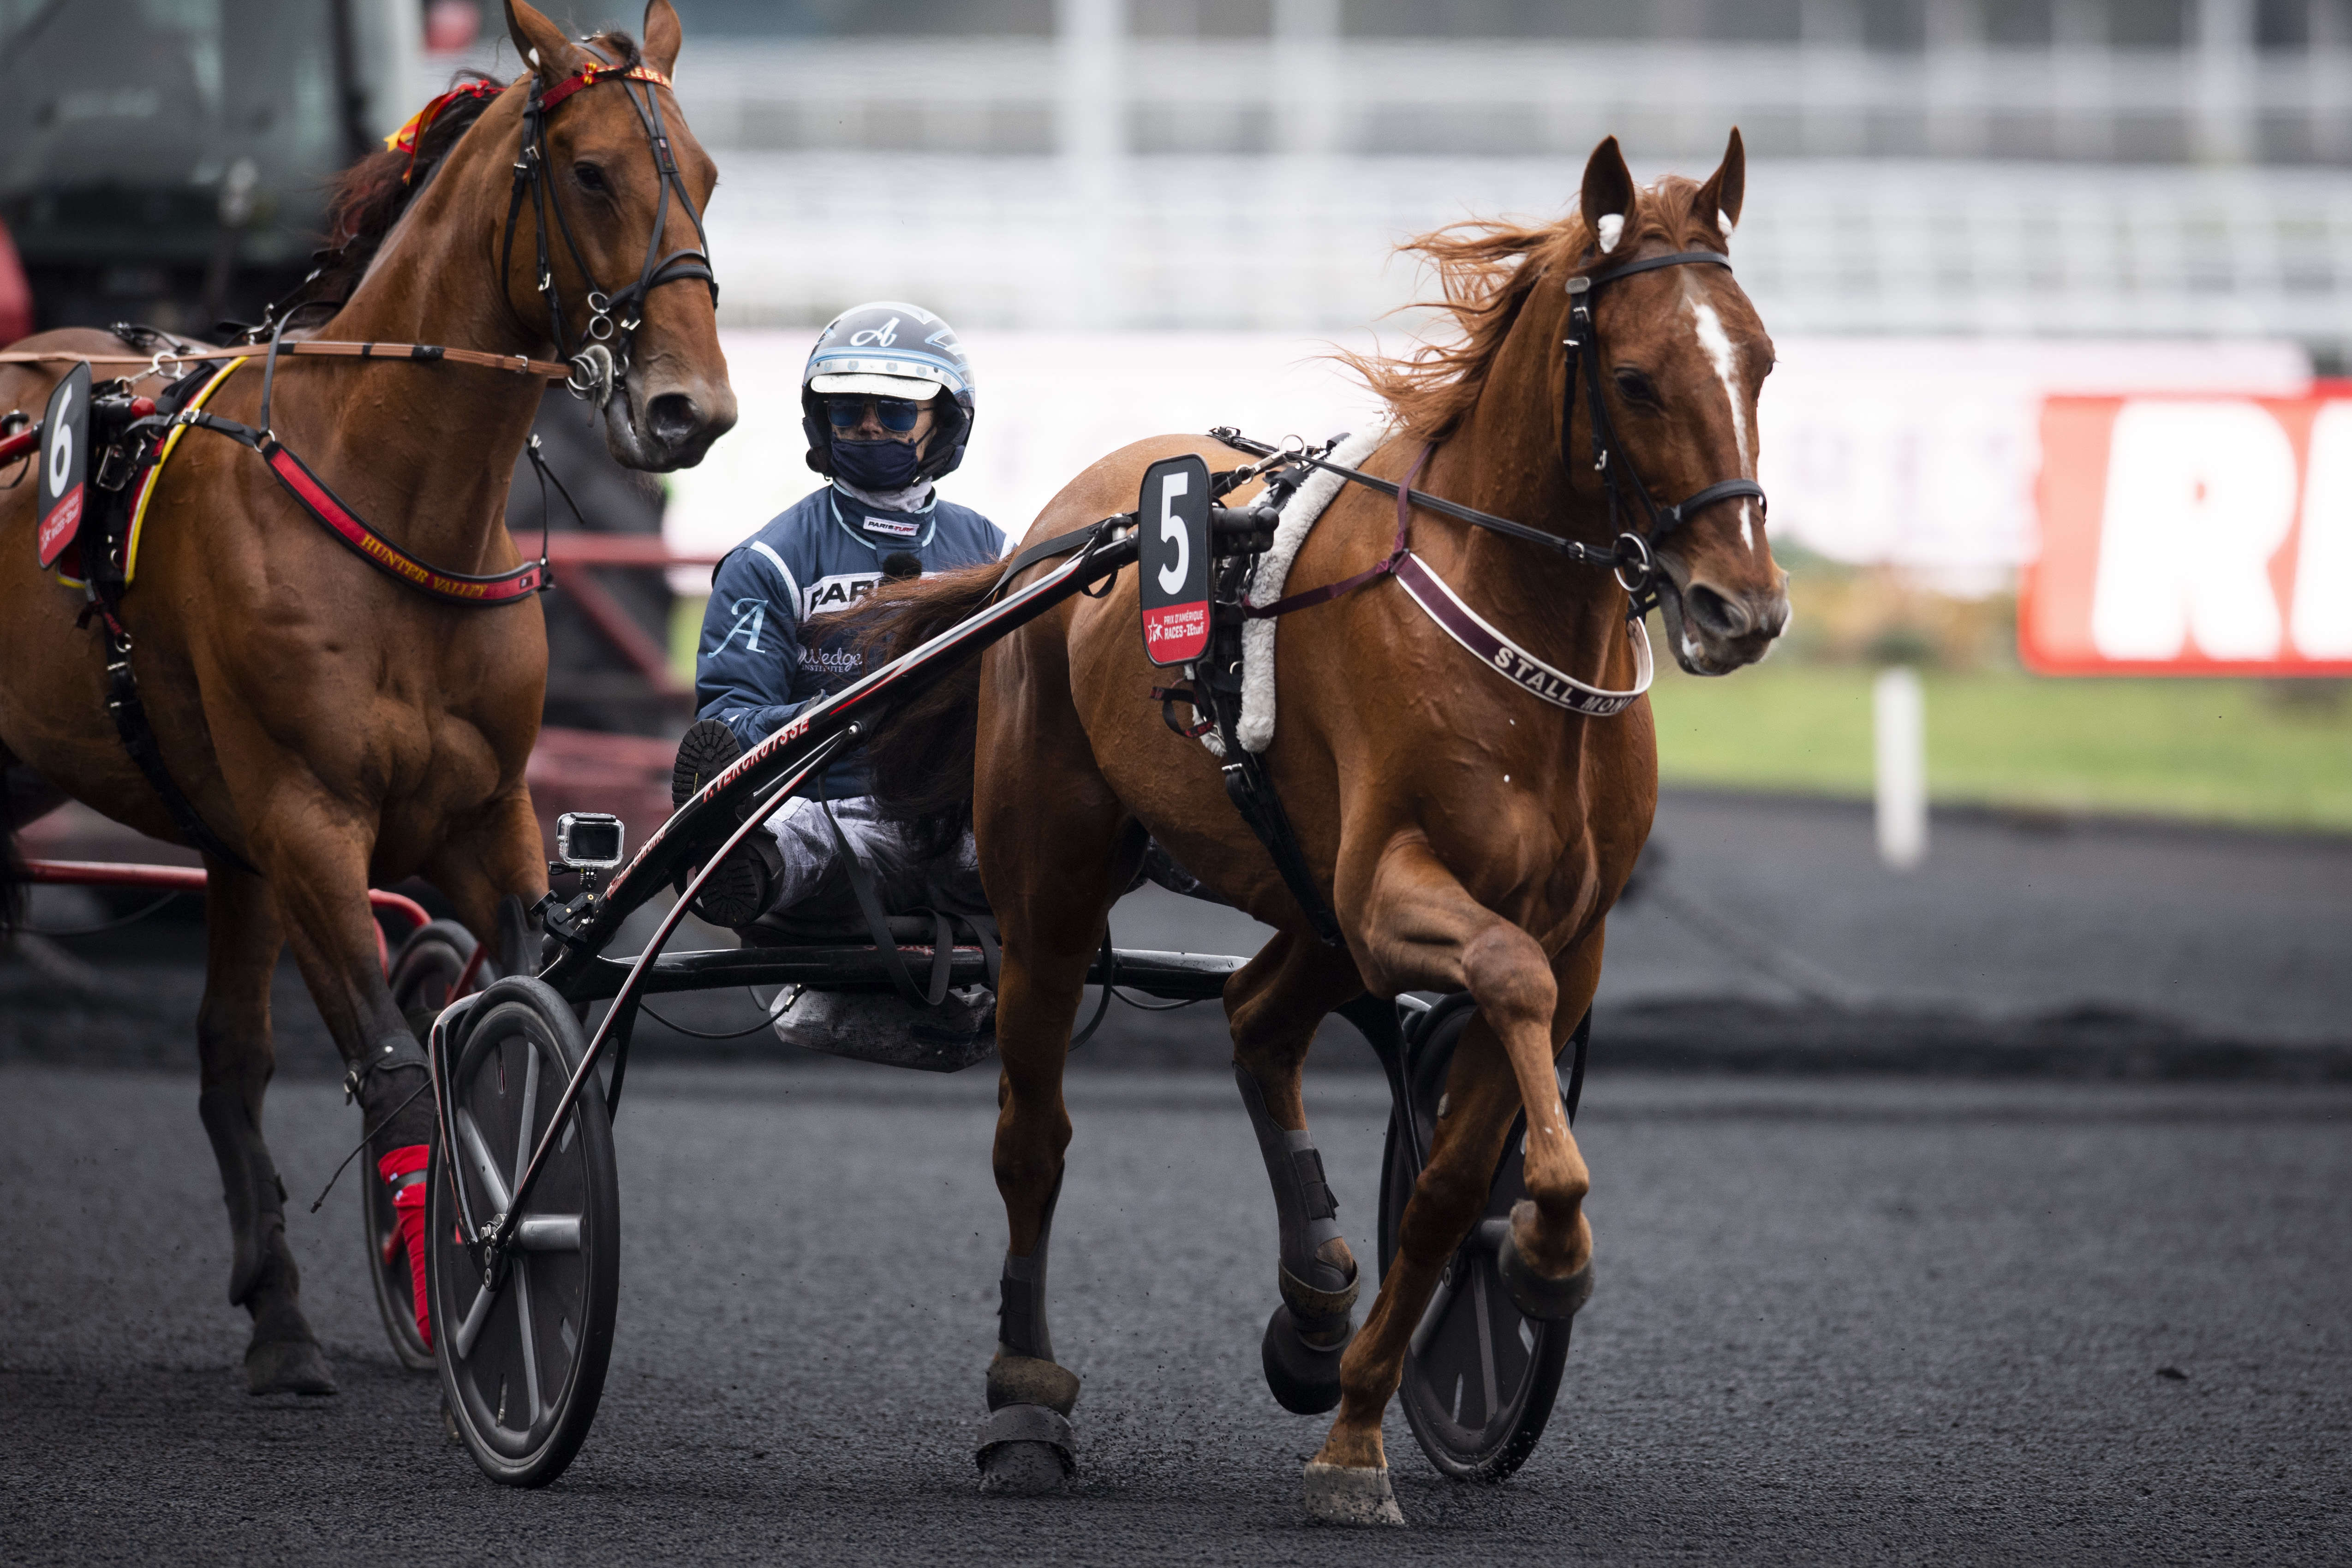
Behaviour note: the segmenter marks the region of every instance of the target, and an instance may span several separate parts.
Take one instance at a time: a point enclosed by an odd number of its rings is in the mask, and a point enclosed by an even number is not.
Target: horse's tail
[[[865,747],[877,794],[887,816],[921,824],[928,832],[942,836],[960,834],[969,821],[974,785],[980,661],[974,656],[942,675],[894,709]],[[1002,573],[1002,563],[990,562],[919,578],[887,581],[850,611],[806,622],[805,634],[816,638],[845,632],[869,669],[908,652],[984,608]]]

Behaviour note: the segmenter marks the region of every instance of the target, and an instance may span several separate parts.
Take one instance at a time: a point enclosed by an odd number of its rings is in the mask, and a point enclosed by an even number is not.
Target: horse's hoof
[[[1304,1466],[1304,1499],[1307,1513],[1316,1521],[1334,1524],[1403,1526],[1406,1521],[1393,1497],[1387,1467],[1353,1468],[1310,1461]]]
[[[1325,1347],[1309,1343],[1298,1331],[1288,1304],[1279,1305],[1268,1322],[1262,1343],[1262,1364],[1267,1385],[1283,1409],[1298,1415],[1321,1415],[1338,1406],[1341,1397],[1339,1365],[1342,1354],[1353,1336],[1353,1324],[1338,1343]]]
[[[249,1347],[244,1362],[250,1393],[256,1396],[291,1394],[306,1396],[332,1396],[337,1390],[321,1351],[314,1340],[299,1339],[257,1343]]]
[[[1049,1406],[1014,1403],[994,1410],[982,1427],[976,1458],[982,1473],[982,1493],[992,1496],[1037,1496],[1060,1492],[1075,1469],[1075,1439],[1067,1418]]]
[[[981,1460],[982,1474],[981,1490],[982,1496],[1030,1497],[1052,1495],[1064,1491],[1070,1471],[1062,1454],[1049,1444],[1032,1441],[1012,1441],[994,1445]]]
[[[1526,1318],[1545,1322],[1570,1320],[1590,1300],[1593,1288],[1592,1262],[1589,1260],[1580,1269],[1563,1278],[1537,1273],[1519,1252],[1514,1237],[1507,1228],[1497,1249],[1497,1273],[1513,1304]]]
[[[1067,1417],[1082,1387],[1078,1376],[1050,1360],[999,1354],[991,1361],[986,1380],[986,1401],[992,1412],[1017,1405],[1042,1406]]]

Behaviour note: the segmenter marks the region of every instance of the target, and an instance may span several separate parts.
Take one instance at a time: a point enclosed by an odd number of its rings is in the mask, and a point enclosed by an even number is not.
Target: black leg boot
[[[1046,1314],[1046,1270],[1052,1215],[1059,1195],[1059,1182],[1049,1198],[1034,1250],[1026,1258],[1007,1254],[1001,1278],[1000,1343],[988,1372],[986,1389],[991,1416],[982,1428],[977,1457],[982,1474],[982,1492],[989,1495],[1037,1495],[1059,1490],[1075,1469],[1075,1440],[1069,1416],[1080,1389],[1080,1379],[1054,1361]]]
[[[1355,1330],[1351,1312],[1360,1290],[1360,1277],[1336,1219],[1336,1199],[1325,1178],[1320,1155],[1308,1131],[1282,1129],[1273,1120],[1256,1080],[1237,1062],[1236,1078],[1266,1166],[1279,1218],[1278,1288],[1283,1301],[1270,1319],[1262,1345],[1262,1364],[1269,1387],[1284,1408],[1298,1414],[1321,1414],[1335,1408],[1340,1400],[1339,1360]]]

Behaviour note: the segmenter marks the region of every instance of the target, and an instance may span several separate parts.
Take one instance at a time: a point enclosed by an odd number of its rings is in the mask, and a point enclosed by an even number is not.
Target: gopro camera
[[[620,867],[624,861],[625,828],[619,817],[605,813],[563,813],[558,818],[556,840],[558,859],[564,866],[575,870],[602,870]]]

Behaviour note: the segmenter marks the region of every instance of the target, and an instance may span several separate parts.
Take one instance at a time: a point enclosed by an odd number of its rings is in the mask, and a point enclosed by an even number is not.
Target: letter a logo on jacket
[[[711,652],[723,650],[731,644],[738,635],[742,635],[746,651],[755,653],[761,652],[759,638],[763,624],[766,607],[766,600],[753,598],[734,600],[731,608],[735,618],[730,629]]]

